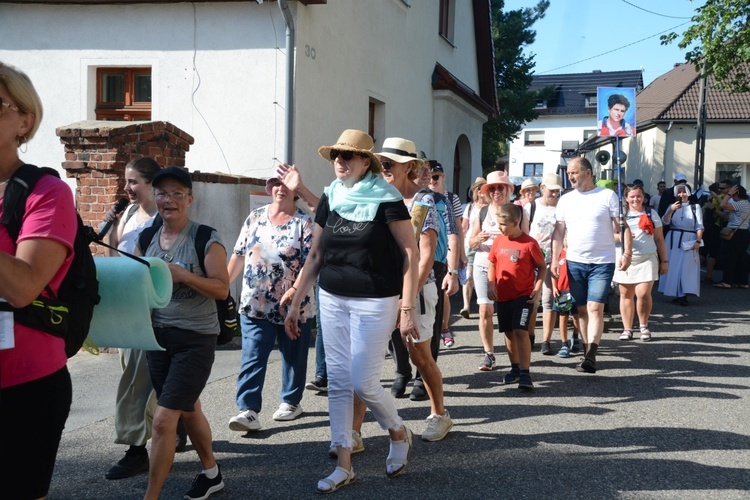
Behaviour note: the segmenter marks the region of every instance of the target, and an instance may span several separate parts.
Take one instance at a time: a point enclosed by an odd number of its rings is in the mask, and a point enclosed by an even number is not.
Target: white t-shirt
[[[533,221],[531,218],[531,207],[532,203],[527,203],[523,208],[525,213],[524,216],[531,220],[529,235],[538,242],[545,257],[545,263],[551,263],[551,254],[552,236],[555,226],[555,218],[556,206],[545,206],[541,204],[539,199],[533,201],[536,205]]]
[[[597,187],[589,191],[583,192],[575,190],[563,195],[560,199],[556,208],[555,217],[557,221],[565,222],[567,231],[567,261],[588,264],[616,263],[615,244],[612,218],[618,217],[619,213],[618,198],[613,190]]]
[[[639,228],[640,216],[646,212],[634,212],[630,211],[626,217],[626,221],[631,231],[633,238],[632,255],[645,255],[653,253],[657,251],[656,243],[653,234],[649,234],[643,230]],[[655,229],[663,226],[662,221],[655,210],[650,210],[651,219]]]
[[[650,207],[655,210],[658,210],[659,204],[661,199],[661,195],[657,194],[651,196],[649,204]]]
[[[472,222],[472,229],[476,220],[479,220],[481,225],[480,232],[484,231],[490,234],[490,237],[485,241],[480,243],[474,258],[474,266],[489,267],[488,255],[496,236],[501,234],[497,220],[491,205],[488,205],[486,218],[481,223],[481,210],[476,211],[476,217]]]

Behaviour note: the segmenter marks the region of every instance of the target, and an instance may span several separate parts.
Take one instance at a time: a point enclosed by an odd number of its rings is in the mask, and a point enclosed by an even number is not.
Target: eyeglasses
[[[351,151],[347,151],[331,150],[330,155],[331,161],[335,161],[339,157],[344,161],[351,161],[354,156],[359,154]]]
[[[185,193],[176,191],[174,192],[157,192],[154,196],[157,201],[163,202],[170,198],[176,202],[180,202],[187,196],[191,193]]]
[[[381,164],[384,170],[390,170],[392,166],[393,165],[391,161],[381,161]]]
[[[4,107],[9,109],[20,113],[20,109],[17,106],[4,102],[3,98],[0,97],[0,114],[2,114],[2,108]]]
[[[441,176],[438,174],[434,174],[436,175],[432,175],[432,177],[431,177],[433,181],[437,181],[439,180]]]

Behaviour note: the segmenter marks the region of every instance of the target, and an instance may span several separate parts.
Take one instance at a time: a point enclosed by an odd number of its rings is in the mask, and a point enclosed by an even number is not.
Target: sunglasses
[[[432,175],[432,177],[431,177],[433,181],[437,181],[439,180],[441,176],[438,174],[434,174],[436,175]]]
[[[330,157],[331,161],[335,161],[339,157],[344,161],[351,161],[355,155],[360,156],[356,153],[351,151],[345,151],[331,150]]]
[[[3,98],[0,97],[0,114],[2,114],[2,108],[4,107],[17,112],[21,112],[17,106],[4,102]]]
[[[384,161],[386,160],[380,162],[384,170],[390,170],[392,166],[392,162],[390,161]]]
[[[486,189],[490,192],[499,191],[504,191],[506,188],[502,185],[498,185],[500,186],[491,186]]]

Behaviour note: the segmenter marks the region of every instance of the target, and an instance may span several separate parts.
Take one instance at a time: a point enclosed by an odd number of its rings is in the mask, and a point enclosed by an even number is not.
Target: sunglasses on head
[[[331,150],[330,155],[331,161],[335,161],[339,157],[344,161],[351,161],[354,156],[359,154],[351,151],[347,151]]]

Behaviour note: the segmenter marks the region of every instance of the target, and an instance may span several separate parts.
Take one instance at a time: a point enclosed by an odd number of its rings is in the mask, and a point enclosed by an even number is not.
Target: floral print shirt
[[[244,223],[233,251],[235,255],[246,257],[243,275],[243,283],[239,307],[240,312],[251,318],[264,319],[275,324],[283,324],[286,314],[286,306],[282,307],[278,303],[284,294],[294,283],[311,249],[313,224],[311,217],[299,209],[288,222],[282,225],[274,225],[268,217],[269,204],[252,211]],[[300,321],[305,322],[314,316],[313,298],[308,294],[300,305]]]

